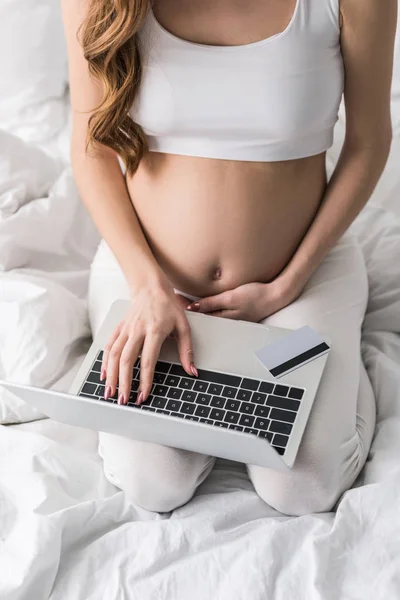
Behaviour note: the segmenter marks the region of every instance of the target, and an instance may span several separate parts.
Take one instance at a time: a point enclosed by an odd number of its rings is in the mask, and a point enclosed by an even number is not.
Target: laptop
[[[68,393],[61,392],[0,380],[1,385],[54,420],[70,424],[150,442],[283,471],[291,471],[328,357],[329,351],[302,363],[278,378],[272,375],[255,353],[262,347],[278,345],[294,331],[246,321],[228,319],[185,310],[191,329],[195,363],[200,377],[189,376],[181,365],[175,338],[167,338],[161,348],[149,397],[142,405],[135,404],[140,378],[140,354],[135,364],[129,402],[126,406],[117,404],[118,389],[112,398],[104,400],[104,381],[100,382],[100,368],[103,349],[112,332],[130,307],[130,300],[118,299],[112,304],[79,369]]]

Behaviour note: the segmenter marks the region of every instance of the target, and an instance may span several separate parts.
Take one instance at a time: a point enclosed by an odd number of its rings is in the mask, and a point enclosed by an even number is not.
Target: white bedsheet
[[[369,271],[370,298],[363,337],[363,353],[377,398],[378,422],[369,460],[354,488],[345,494],[336,512],[293,518],[280,515],[258,498],[241,464],[221,459],[189,503],[171,513],[159,514],[128,505],[123,493],[105,479],[97,449],[97,434],[90,430],[60,424],[44,417],[0,389],[0,500],[0,600],[154,600],[216,599],[221,600],[308,600],[355,599],[394,600],[400,598],[400,515],[399,511],[400,467],[400,219],[400,178],[394,167],[400,158],[400,138],[393,143],[389,165],[374,196],[374,202],[388,207],[392,213],[370,203],[354,225],[362,244]],[[86,308],[88,268],[99,238],[76,193],[70,170],[38,149],[27,146],[11,135],[0,132],[0,376],[66,391],[91,341]],[[332,165],[339,149],[338,142],[329,155]]]

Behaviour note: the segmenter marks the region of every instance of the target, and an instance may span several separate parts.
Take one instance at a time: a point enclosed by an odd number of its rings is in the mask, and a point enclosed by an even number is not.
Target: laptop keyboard
[[[198,369],[199,377],[190,377],[180,364],[161,361],[156,363],[152,387],[147,400],[139,406],[135,404],[140,380],[140,356],[134,366],[131,392],[127,406],[137,410],[147,410],[203,423],[214,426],[232,429],[267,439],[280,455],[284,454],[294,422],[296,418],[304,392],[304,388],[279,384],[275,382],[248,378],[210,370]],[[103,352],[99,351],[95,361],[80,390],[78,395],[117,404],[118,386],[114,395],[106,401],[104,397],[105,383],[100,381],[101,360]]]

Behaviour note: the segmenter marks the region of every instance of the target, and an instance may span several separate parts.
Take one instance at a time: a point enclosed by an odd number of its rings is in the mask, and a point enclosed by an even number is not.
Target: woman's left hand
[[[237,319],[254,322],[258,322],[283,308],[292,302],[300,295],[301,291],[297,286],[287,286],[278,278],[268,284],[255,282],[242,285],[234,289],[225,291],[219,294],[202,298],[198,302],[190,304],[187,309],[196,312],[206,313],[215,316]]]

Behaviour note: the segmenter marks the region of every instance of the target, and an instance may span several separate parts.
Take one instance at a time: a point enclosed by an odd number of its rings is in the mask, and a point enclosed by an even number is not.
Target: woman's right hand
[[[186,304],[182,296],[176,295],[173,288],[170,284],[150,284],[137,291],[132,299],[132,304],[124,318],[117,326],[104,347],[102,363],[101,380],[106,376],[105,387],[105,399],[114,395],[118,382],[118,403],[127,404],[131,388],[134,365],[141,350],[140,371],[140,385],[138,391],[138,405],[146,400],[151,390],[154,374],[155,365],[159,357],[161,347],[167,336],[176,338],[181,363],[186,372],[191,376],[198,376],[194,361],[190,326],[184,310]],[[186,306],[191,303],[188,299]]]

